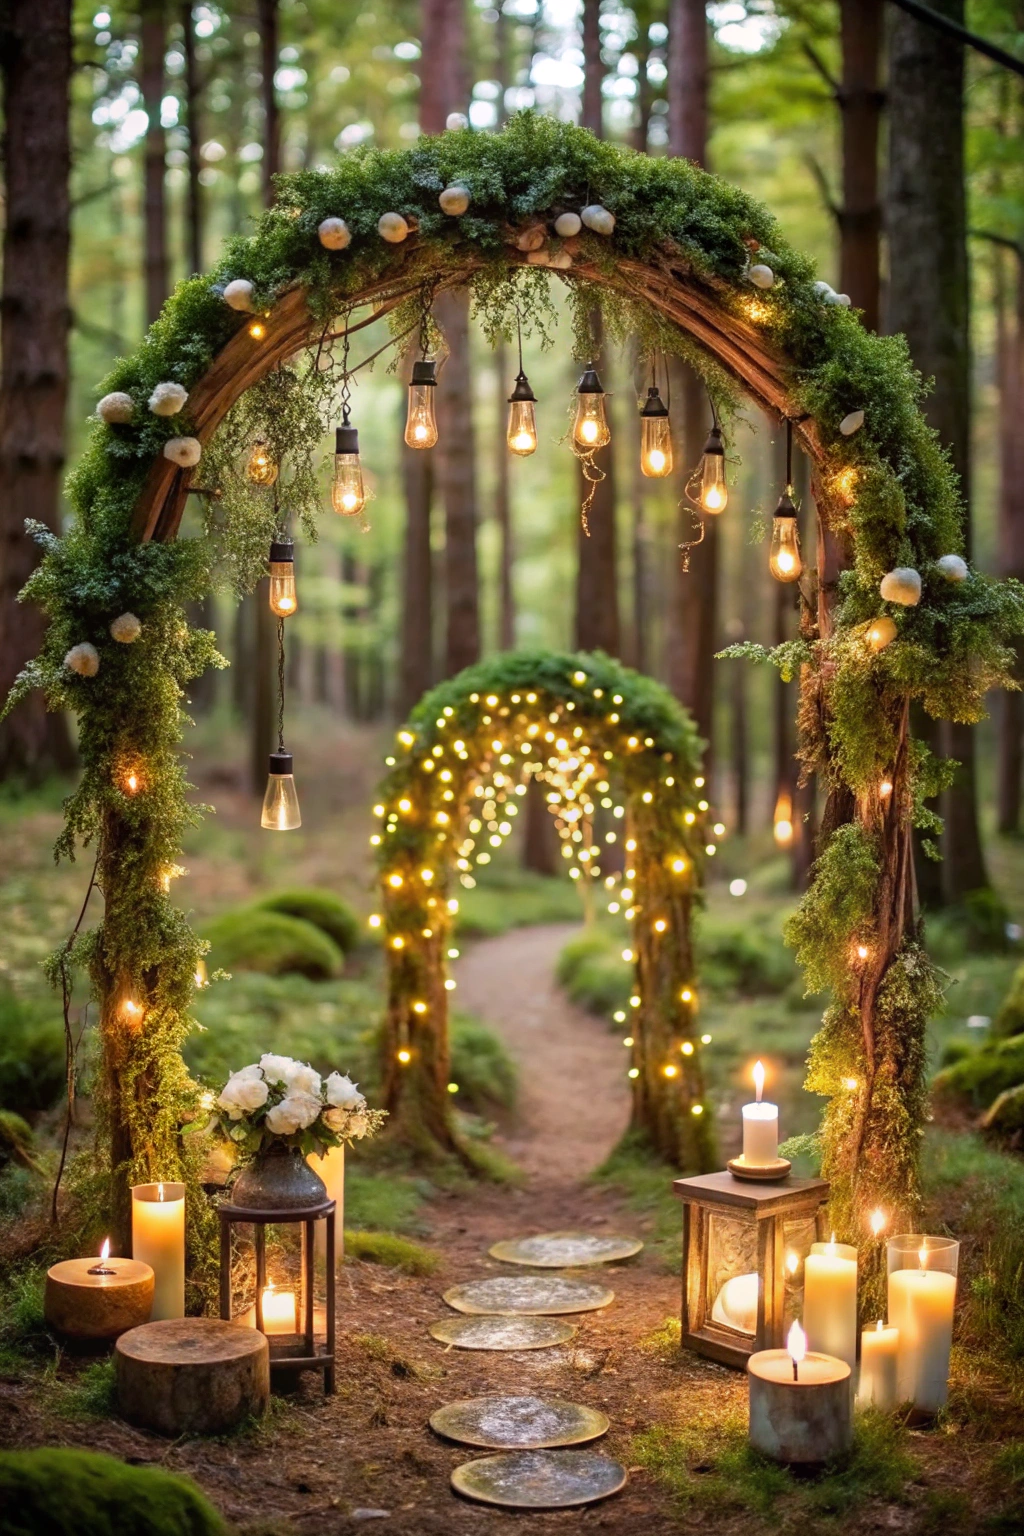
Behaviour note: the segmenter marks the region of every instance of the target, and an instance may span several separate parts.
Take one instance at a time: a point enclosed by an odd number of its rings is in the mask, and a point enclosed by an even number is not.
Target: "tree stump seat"
[[[118,1406],[124,1418],[136,1426],[174,1437],[187,1433],[217,1434],[226,1431],[251,1415],[262,1414],[268,1405],[270,1389],[268,1340],[260,1332],[214,1319],[189,1318],[151,1322],[132,1329],[118,1338],[115,1349]]]

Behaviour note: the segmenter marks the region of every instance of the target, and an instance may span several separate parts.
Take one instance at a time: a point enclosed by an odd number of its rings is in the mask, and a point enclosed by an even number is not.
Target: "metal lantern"
[[[830,1188],[825,1180],[788,1178],[780,1183],[749,1183],[724,1172],[673,1181],[675,1190],[683,1202],[682,1346],[719,1362],[744,1369],[750,1356],[760,1350],[783,1347],[789,1326],[800,1317],[804,1263],[812,1243],[824,1236],[824,1207]]]

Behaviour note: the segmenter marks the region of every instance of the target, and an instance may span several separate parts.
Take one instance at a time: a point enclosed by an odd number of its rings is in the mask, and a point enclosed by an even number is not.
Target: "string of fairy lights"
[[[629,834],[630,801],[655,813],[672,829],[675,843],[664,865],[674,890],[689,895],[695,890],[698,860],[715,854],[718,845],[705,829],[709,808],[701,775],[681,777],[675,755],[621,721],[625,695],[593,686],[586,672],[576,668],[568,678],[574,697],[563,697],[543,689],[468,694],[458,705],[446,704],[432,722],[403,728],[385,762],[391,771],[385,796],[373,807],[378,826],[369,839],[379,859],[385,910],[370,915],[369,926],[384,936],[412,1024],[431,1012],[427,975],[440,959],[459,956],[446,937],[460,904],[444,892],[450,869],[466,891],[476,887],[476,872],[489,864],[514,831],[532,780],[539,786],[556,830],[570,877],[603,896],[609,913],[632,925],[632,946],[623,950],[623,961],[635,964],[630,1008],[643,1006],[636,952],[645,939],[666,943],[671,925],[668,909],[655,911],[638,884],[637,839]],[[678,1036],[660,1070],[669,1081],[711,1036],[693,1032],[698,1001],[691,981],[678,987]],[[404,1024],[395,1045],[396,1064],[405,1068],[415,1060],[415,1040]],[[626,1034],[622,1044],[635,1053],[627,1076],[639,1077],[636,1034]],[[455,991],[454,978],[444,978],[444,991]],[[724,835],[724,825],[715,823],[714,838]],[[627,1014],[617,1010],[614,1022],[625,1023]]]

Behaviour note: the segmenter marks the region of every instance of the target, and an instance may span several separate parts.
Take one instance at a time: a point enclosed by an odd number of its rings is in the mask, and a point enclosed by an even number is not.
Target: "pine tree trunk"
[[[1024,400],[1024,252],[1019,247],[1011,255],[1013,306],[1006,291],[1004,254],[997,249],[995,256],[1000,279],[997,289],[1000,474],[999,511],[999,564],[1002,575],[1024,579],[1024,447],[1021,442],[1020,415]],[[1014,834],[1020,832],[1022,781],[1024,766],[1024,707],[1020,692],[1005,691],[1002,698],[999,722],[998,828],[1001,833]],[[1024,683],[1024,666],[1019,645],[1014,675]]]
[[[0,11],[0,74],[3,92],[5,189],[0,387],[0,674],[0,701],[4,700],[19,671],[41,650],[46,619],[36,604],[19,604],[16,597],[37,563],[37,547],[24,531],[25,518],[33,518],[58,532],[61,480],[64,462],[64,420],[68,385],[69,105],[71,66],[71,8],[69,0],[9,0]],[[0,780],[16,775],[30,781],[73,767],[75,758],[64,714],[48,714],[40,691],[34,690],[0,726]]]
[[[144,0],[141,19],[141,88],[143,105],[148,121],[144,149],[144,260],[146,321],[150,324],[157,319],[169,290],[165,177],[165,133],[161,120],[162,101],[165,92],[166,15],[163,0]]]
[[[581,650],[601,649],[614,656],[619,654],[620,634],[618,594],[615,471],[615,433],[610,444],[594,453],[592,473],[601,477],[592,485],[579,465],[577,483],[581,503],[594,491],[587,514],[587,529],[580,518],[577,531],[577,563],[575,643]],[[601,57],[599,20],[600,0],[584,0],[583,27],[584,76],[581,123],[598,137],[603,135],[601,86],[605,69]],[[595,366],[599,366],[606,391],[610,391],[609,361],[604,355],[603,325],[599,310],[591,314]]]
[[[263,111],[263,147],[262,174],[264,204],[269,208],[274,201],[273,178],[281,168],[280,115],[274,83],[278,57],[278,0],[258,0],[258,17],[260,44],[261,99]]]
[[[506,390],[509,386],[508,350],[504,342],[500,341],[495,351],[495,364],[498,387],[497,391],[495,512],[499,539],[499,648],[510,651],[515,645],[515,617],[513,575],[514,556],[513,543],[509,454],[506,442],[506,421],[507,413]]]
[[[842,79],[838,97],[841,111],[843,204],[838,214],[841,240],[840,286],[863,313],[863,322],[870,330],[878,330],[880,299],[880,239],[881,219],[878,161],[879,128],[884,96],[878,85],[882,35],[883,0],[840,0],[840,24],[842,51]]]
[[[888,331],[905,333],[913,360],[925,377],[934,377],[935,388],[923,403],[926,416],[951,454],[966,503],[965,550],[970,554],[970,385],[969,298],[963,146],[963,47],[900,11],[891,16],[889,173],[887,219],[889,247]],[[953,903],[988,884],[976,809],[974,728],[946,721],[940,734],[943,750],[959,762],[955,785],[943,797],[943,892]],[[933,0],[934,8],[963,24],[964,0]]]
[[[398,713],[403,720],[433,683],[432,591],[431,512],[433,477],[433,462],[431,453],[410,448],[402,443],[402,466],[406,513],[406,526],[403,555],[401,635],[398,688]]]
[[[451,353],[438,374],[437,403],[439,442],[435,452],[438,485],[445,513],[446,675],[452,676],[479,659],[481,651],[476,533],[477,521],[476,466],[469,328],[470,300],[468,290],[460,289],[440,294],[433,308]]]
[[[184,76],[187,140],[187,266],[191,274],[203,273],[202,244],[202,211],[200,174],[200,154],[199,89],[196,58],[193,10],[191,0],[186,0],[180,9],[185,63]]]

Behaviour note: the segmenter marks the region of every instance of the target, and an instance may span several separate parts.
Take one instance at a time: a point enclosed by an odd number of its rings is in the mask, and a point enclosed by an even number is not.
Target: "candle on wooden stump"
[[[131,1259],[119,1257],[111,1259],[109,1240],[105,1240],[99,1257],[74,1259],[55,1264],[47,1272],[44,1297],[44,1315],[49,1326],[71,1339],[103,1341],[114,1339],[127,1330],[148,1321],[154,1293],[154,1273],[147,1264]]]
[[[263,1331],[266,1335],[295,1334],[297,1325],[296,1298],[293,1290],[280,1290],[272,1283],[262,1291],[262,1305]]]
[[[751,1166],[768,1166],[778,1161],[778,1107],[774,1104],[762,1101],[765,1076],[765,1069],[759,1060],[753,1070],[756,1097],[754,1102],[742,1106],[743,1134],[743,1162]]]
[[[856,1366],[857,1348],[857,1249],[851,1245],[836,1243],[834,1238],[828,1243],[814,1242],[804,1264],[803,1323],[811,1350],[841,1359],[853,1370]]]
[[[899,1329],[898,1351],[898,1388],[900,1401],[909,1402],[920,1411],[934,1414],[946,1404],[957,1274],[959,1243],[951,1239],[913,1234],[891,1238],[887,1246],[889,1321]]]
[[[155,1284],[151,1317],[153,1321],[184,1317],[185,1243],[185,1185],[177,1182],[162,1182],[132,1187],[132,1241],[134,1257],[149,1265],[154,1272]]]
[[[873,1407],[883,1412],[893,1411],[899,1403],[898,1376],[898,1353],[899,1329],[891,1325],[886,1327],[880,1318],[875,1326],[862,1330],[860,1372],[857,1399],[860,1407]]]
[[[787,1348],[761,1351],[751,1356],[748,1363],[749,1409],[749,1437],[752,1447],[773,1460],[787,1464],[818,1464],[831,1461],[848,1451],[852,1443],[851,1372],[846,1362],[827,1355],[806,1351],[806,1338],[797,1322],[791,1328]]]

